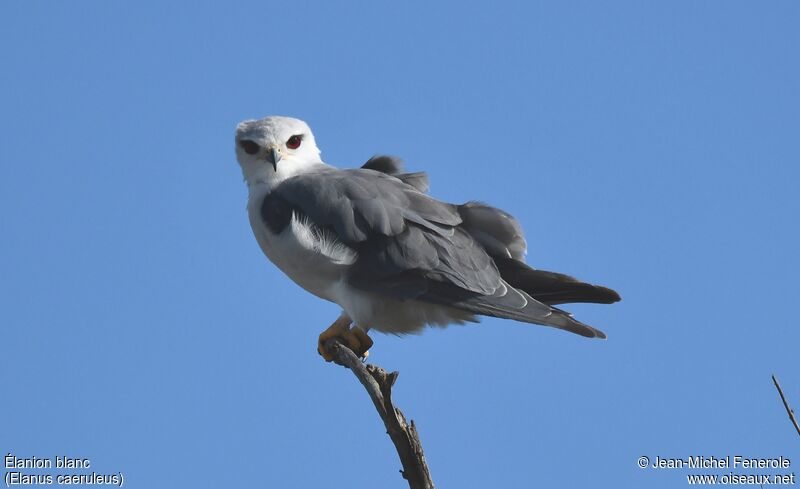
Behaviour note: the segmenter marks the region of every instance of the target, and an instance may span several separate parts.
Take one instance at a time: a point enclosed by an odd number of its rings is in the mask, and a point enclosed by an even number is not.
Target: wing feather
[[[399,168],[394,161],[381,160],[361,169],[339,170],[332,168],[287,179],[274,189],[271,199],[306,216],[313,225],[333,234],[338,241],[356,250],[358,258],[348,271],[347,280],[351,286],[403,300],[414,299],[448,306],[475,313],[553,326],[590,337],[604,337],[602,332],[574,320],[569,314],[533,299],[530,295],[508,284],[501,275],[493,257],[504,256],[515,259],[524,255],[526,244],[519,225],[510,215],[485,205],[474,203],[457,206],[435,200],[416,187],[388,173]]]

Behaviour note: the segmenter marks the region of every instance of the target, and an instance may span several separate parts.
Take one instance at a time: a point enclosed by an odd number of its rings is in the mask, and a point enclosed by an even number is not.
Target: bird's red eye
[[[248,154],[252,155],[259,152],[260,148],[258,144],[250,140],[241,140],[239,143],[240,147]]]
[[[302,141],[302,136],[300,135],[293,135],[287,140],[286,144],[287,148],[292,149],[297,149],[300,145]]]

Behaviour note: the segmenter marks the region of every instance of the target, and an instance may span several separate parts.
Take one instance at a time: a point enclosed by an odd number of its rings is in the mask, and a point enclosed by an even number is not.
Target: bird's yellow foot
[[[333,356],[325,348],[325,342],[333,338],[339,338],[357,355],[362,358],[366,358],[369,354],[368,350],[373,345],[373,341],[364,330],[358,327],[350,327],[352,321],[347,316],[342,315],[329,327],[319,335],[318,342],[318,353],[328,362],[333,361]]]

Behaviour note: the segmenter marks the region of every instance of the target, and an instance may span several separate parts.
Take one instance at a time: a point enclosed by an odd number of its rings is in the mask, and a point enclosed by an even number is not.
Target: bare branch
[[[788,415],[799,436],[800,434],[800,426],[798,426],[798,422],[795,417],[794,412],[791,408],[783,392],[778,380],[775,375],[772,375],[772,379],[778,391]]]
[[[337,339],[333,338],[327,341],[324,346],[334,357],[334,362],[351,370],[365,388],[377,410],[396,449],[403,467],[401,474],[408,481],[410,489],[435,489],[425,459],[421,442],[413,420],[408,424],[400,409],[393,405],[391,397],[391,390],[399,374],[395,372],[388,373],[383,369],[375,365],[365,364],[348,348]]]

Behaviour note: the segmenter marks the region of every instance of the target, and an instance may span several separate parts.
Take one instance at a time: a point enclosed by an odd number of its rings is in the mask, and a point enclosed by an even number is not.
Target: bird
[[[429,179],[424,172],[405,172],[402,160],[394,156],[378,155],[368,159],[361,167],[341,169],[325,163],[308,123],[292,117],[270,116],[237,124],[234,149],[248,189],[247,213],[256,241],[267,258],[300,287],[322,299],[338,304],[342,313],[317,337],[317,350],[327,362],[334,359],[325,342],[337,337],[364,359],[373,343],[368,331],[402,335],[421,332],[425,327],[476,322],[482,315],[557,328],[589,338],[607,338],[603,331],[581,322],[556,305],[567,303],[589,303],[610,304],[620,300],[619,294],[610,288],[583,282],[568,275],[536,269],[526,264],[527,243],[520,224],[511,214],[476,200],[459,205],[440,201],[429,195]]]

